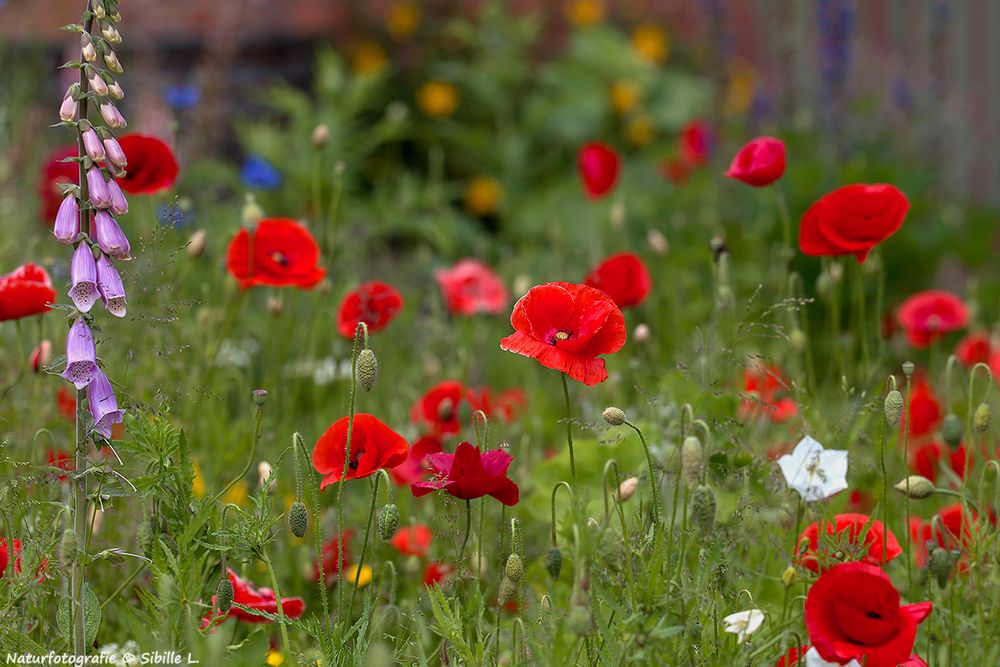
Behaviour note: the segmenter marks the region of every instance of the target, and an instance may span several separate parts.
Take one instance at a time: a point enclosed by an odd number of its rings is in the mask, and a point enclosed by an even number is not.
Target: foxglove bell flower
[[[107,181],[107,185],[111,199],[110,210],[115,215],[123,215],[127,214],[129,209],[127,199],[116,180],[113,178]]]
[[[109,136],[103,140],[104,147],[108,160],[117,167],[121,169],[125,168],[127,164],[127,158],[120,144],[116,138]]]
[[[804,501],[809,502],[826,499],[847,488],[846,476],[848,465],[848,452],[843,450],[826,450],[818,441],[806,435],[796,446],[792,453],[781,456],[777,462],[789,486],[799,493]]]
[[[102,172],[99,168],[93,167],[88,170],[86,175],[87,179],[88,191],[91,203],[98,209],[108,208],[111,203],[111,196]]]
[[[102,254],[97,261],[97,286],[106,309],[111,314],[120,318],[124,317],[126,313],[126,296],[122,281],[115,266],[107,256]]]
[[[94,429],[106,439],[111,438],[113,424],[122,423],[123,411],[119,410],[114,392],[110,382],[103,372],[98,369],[92,381],[87,387],[87,402],[94,421]]]
[[[68,193],[64,198],[57,212],[53,228],[53,233],[57,240],[63,243],[72,243],[75,239],[79,232],[79,205],[74,194]]]
[[[62,376],[74,384],[79,391],[88,385],[99,371],[96,361],[96,351],[92,332],[83,319],[77,319],[71,327],[68,334],[66,350],[66,368]]]
[[[96,131],[91,127],[86,130],[82,133],[82,137],[86,154],[95,162],[99,162],[104,160],[106,156],[103,144]]]
[[[129,259],[130,253],[130,244],[117,222],[107,211],[98,211],[94,218],[95,227],[94,232],[98,244],[103,252],[117,259]]]
[[[71,265],[71,287],[68,293],[77,309],[84,313],[89,312],[93,305],[99,297],[97,268],[91,247],[87,243],[81,242],[74,252]]]

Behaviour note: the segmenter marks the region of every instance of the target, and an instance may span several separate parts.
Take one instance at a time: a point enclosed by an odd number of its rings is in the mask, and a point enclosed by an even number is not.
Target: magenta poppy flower
[[[513,458],[503,449],[491,450],[483,453],[476,447],[467,442],[459,444],[454,454],[440,453],[429,454],[426,459],[437,479],[412,483],[411,490],[414,496],[419,497],[440,489],[457,498],[469,500],[489,495],[495,498],[505,505],[512,506],[519,502],[519,490],[517,484],[507,477],[507,471]]]
[[[726,176],[755,187],[761,187],[769,185],[780,179],[786,169],[786,152],[784,143],[780,140],[773,137],[764,136],[754,139],[741,148],[732,161],[727,171]]]
[[[578,169],[587,197],[592,200],[598,200],[609,194],[614,188],[617,182],[620,170],[620,159],[615,150],[606,144],[598,142],[592,142],[583,146],[578,153]]]
[[[968,323],[968,314],[967,307],[961,299],[950,292],[938,290],[928,290],[912,295],[902,303],[897,313],[897,319],[901,327],[905,330],[908,342],[915,348],[924,348],[947,333],[963,328]]]

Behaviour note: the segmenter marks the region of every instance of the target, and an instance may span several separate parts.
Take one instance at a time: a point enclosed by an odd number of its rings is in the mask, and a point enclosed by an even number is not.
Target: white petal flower
[[[814,647],[809,649],[805,655],[804,667],[862,667],[859,663],[853,659],[847,663],[840,663],[830,662],[823,659]]]
[[[729,633],[737,634],[737,642],[744,643],[749,635],[756,631],[764,621],[764,613],[758,609],[751,609],[745,611],[733,613],[727,616],[723,619],[726,624],[725,631]]]
[[[798,492],[804,501],[810,502],[825,499],[847,488],[846,476],[848,465],[848,452],[844,450],[827,450],[813,438],[805,436],[796,446],[792,453],[784,455],[778,459],[778,464],[789,486]]]

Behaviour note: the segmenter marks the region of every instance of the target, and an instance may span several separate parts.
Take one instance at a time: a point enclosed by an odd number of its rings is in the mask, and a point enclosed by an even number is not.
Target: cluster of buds
[[[65,377],[80,391],[85,390],[96,433],[109,440],[113,425],[123,420],[111,384],[98,365],[90,312],[99,299],[111,315],[121,318],[126,315],[126,296],[123,283],[113,260],[130,259],[130,245],[115,217],[128,213],[128,203],[116,179],[125,175],[126,156],[113,132],[127,125],[114,103],[125,96],[115,77],[123,71],[113,48],[122,41],[115,24],[121,20],[118,10],[119,0],[92,0],[79,23],[63,28],[81,35],[81,59],[66,66],[80,69],[80,80],[69,87],[59,110],[61,125],[74,128],[78,138],[79,183],[67,185],[53,225],[53,233],[59,242],[74,245],[69,295],[76,309],[67,339]],[[96,105],[102,122],[90,121],[89,113]]]

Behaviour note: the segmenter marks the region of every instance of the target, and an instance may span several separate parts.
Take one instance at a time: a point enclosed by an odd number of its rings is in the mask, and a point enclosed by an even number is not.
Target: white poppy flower
[[[733,613],[727,616],[723,619],[726,624],[725,631],[737,635],[737,642],[744,643],[749,635],[756,631],[764,621],[764,613],[758,609],[751,609],[745,611]]]
[[[861,667],[860,663],[853,659],[847,663],[840,663],[830,662],[823,659],[815,648],[811,647],[805,655],[804,667]]]
[[[804,501],[810,502],[825,499],[847,488],[846,474],[848,467],[848,452],[844,450],[827,450],[813,438],[805,436],[796,446],[792,453],[781,456],[777,462],[789,486],[798,492]]]

